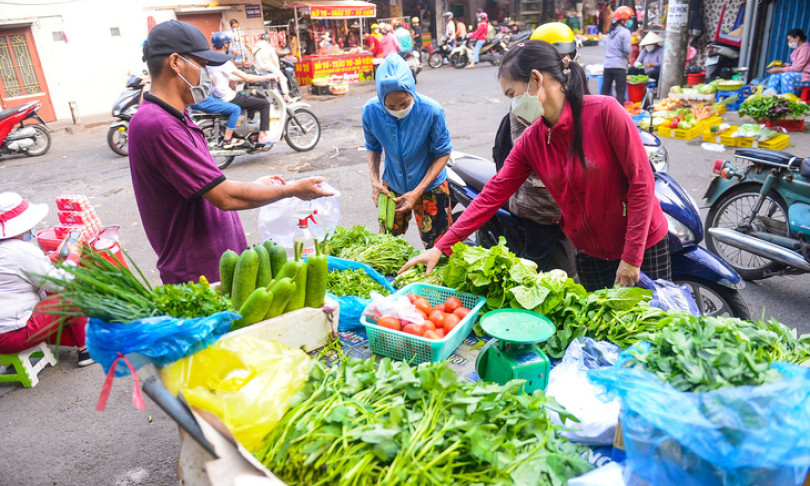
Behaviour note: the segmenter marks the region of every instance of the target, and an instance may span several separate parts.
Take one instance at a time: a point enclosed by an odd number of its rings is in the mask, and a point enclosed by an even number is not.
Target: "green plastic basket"
[[[450,356],[469,334],[478,317],[478,313],[485,303],[486,299],[481,296],[460,292],[450,288],[420,283],[412,283],[398,291],[393,295],[406,295],[412,293],[425,298],[432,307],[445,302],[450,297],[456,297],[461,300],[463,306],[470,309],[468,315],[464,317],[454,329],[442,339],[434,340],[382,327],[377,325],[365,315],[361,317],[361,322],[365,327],[370,348],[373,353],[401,360],[417,363],[443,360]]]

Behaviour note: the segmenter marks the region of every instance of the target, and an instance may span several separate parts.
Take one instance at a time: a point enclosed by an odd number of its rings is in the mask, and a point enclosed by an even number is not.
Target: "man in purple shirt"
[[[224,250],[242,251],[248,246],[237,210],[259,207],[286,197],[297,197],[308,200],[331,194],[317,187],[323,181],[318,177],[303,179],[289,185],[279,176],[263,177],[253,182],[228,181],[212,159],[202,130],[193,123],[185,110],[186,106],[205,100],[210,90],[210,82],[205,65],[222,65],[230,56],[211,51],[206,38],[198,28],[187,23],[171,20],[153,27],[143,48],[144,59],[150,71],[152,86],[131,122],[129,130],[130,164],[134,191],[146,234],[158,257],[158,267],[163,283],[179,283],[198,279],[202,274],[210,281],[219,281],[219,259]]]

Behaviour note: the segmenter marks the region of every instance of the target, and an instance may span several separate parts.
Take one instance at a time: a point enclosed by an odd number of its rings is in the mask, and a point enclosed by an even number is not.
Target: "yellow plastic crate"
[[[700,122],[699,123],[698,125],[705,128],[707,127],[716,126],[720,125],[722,122],[722,118],[718,116],[712,116],[708,118],[707,118]]]
[[[663,125],[658,128],[658,136],[663,137],[680,139],[685,140],[690,140],[700,135],[704,128],[699,124],[690,129],[673,129]]]
[[[786,148],[789,144],[789,134],[780,134],[766,141],[757,141],[749,137],[740,137],[736,138],[738,147],[747,148],[760,148],[774,150],[780,150]]]
[[[725,145],[731,147],[736,147],[738,139],[731,136],[736,132],[738,126],[732,126],[728,129],[722,132],[716,133],[712,133],[709,126],[704,129],[702,137],[703,141]]]
[[[718,105],[717,107],[713,108],[712,109],[713,114],[719,116],[725,113],[727,109],[725,105]]]

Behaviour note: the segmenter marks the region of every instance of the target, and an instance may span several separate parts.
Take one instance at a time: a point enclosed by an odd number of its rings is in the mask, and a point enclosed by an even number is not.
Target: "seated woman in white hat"
[[[60,318],[42,311],[43,307],[57,300],[59,295],[48,294],[59,290],[50,282],[37,275],[60,277],[64,275],[63,271],[56,268],[33,240],[35,226],[48,214],[48,206],[44,204],[30,204],[15,192],[0,192],[0,354],[18,353],[42,342],[56,344]],[[61,333],[59,344],[65,346],[76,346],[78,353],[78,366],[86,366],[94,363],[85,345],[85,334],[86,318],[76,318],[68,320]],[[70,248],[71,260],[76,261],[82,248],[75,242]]]
[[[628,74],[645,74],[657,81],[660,75],[660,70],[663,59],[664,50],[663,45],[663,40],[659,35],[654,32],[649,32],[642,40],[639,44],[641,51],[633,67],[628,70]]]

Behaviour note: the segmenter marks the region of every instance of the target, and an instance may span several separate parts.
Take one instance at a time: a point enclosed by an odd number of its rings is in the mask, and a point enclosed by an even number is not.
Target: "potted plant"
[[[796,101],[788,96],[752,96],[741,105],[739,109],[739,115],[744,116],[748,116],[754,119],[759,123],[765,123],[767,127],[774,127],[779,126],[783,127],[789,131],[799,131],[804,129],[804,118],[810,109],[810,106],[800,101]]]

